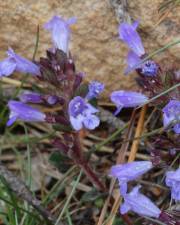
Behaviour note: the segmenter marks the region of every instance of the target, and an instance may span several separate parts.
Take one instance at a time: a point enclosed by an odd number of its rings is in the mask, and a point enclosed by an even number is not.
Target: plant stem
[[[71,150],[73,151],[71,155],[71,157],[75,162],[78,166],[80,166],[83,171],[87,176],[89,179],[99,190],[104,191],[106,190],[105,186],[103,184],[99,179],[98,177],[88,164],[88,162],[84,157],[82,153],[82,148],[80,139],[81,139],[80,135],[79,133],[75,133],[74,136],[74,148]]]
[[[102,191],[106,191],[106,189],[102,182],[101,182],[97,176],[94,172],[90,167],[88,164],[89,163],[84,163],[80,165],[80,166],[84,172],[90,180],[98,189]]]

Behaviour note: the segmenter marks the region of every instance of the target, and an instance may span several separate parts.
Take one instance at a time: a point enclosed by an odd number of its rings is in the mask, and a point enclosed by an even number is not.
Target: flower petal
[[[96,81],[92,81],[88,86],[89,91],[88,92],[86,96],[86,99],[89,100],[93,98],[97,98],[100,93],[101,95],[101,93],[104,89],[104,84],[100,82]]]
[[[29,73],[33,75],[40,75],[40,71],[38,66],[34,63],[29,60],[26,59],[20,56],[13,51],[13,49],[9,48],[7,52],[7,53],[9,57],[9,58],[14,60],[16,64],[16,71],[19,72],[25,73]]]
[[[171,188],[171,194],[172,198],[176,200],[177,201],[179,201],[180,199],[180,168],[178,168],[178,169],[174,171],[170,171],[166,172],[166,177],[165,182],[167,186]]]
[[[75,18],[71,18],[66,21],[62,18],[58,16],[55,16],[47,22],[44,26],[45,29],[50,31],[52,36],[52,40],[54,44],[55,47],[65,52],[66,53],[68,52],[68,48],[70,36],[70,31],[71,33],[69,26],[74,23],[75,23]]]
[[[179,124],[180,118],[180,101],[176,100],[170,100],[168,104],[162,109],[163,113],[163,122],[164,128],[166,128],[172,123],[177,121],[178,122],[174,125],[173,129],[175,132],[175,133],[179,134],[180,132],[180,122]]]
[[[82,129],[83,125],[83,117],[80,115],[76,117],[76,118],[72,116],[70,116],[70,121],[73,128],[78,131]]]
[[[12,117],[8,120],[6,124],[7,126],[11,126],[17,119],[17,117],[15,116],[13,117]]]
[[[91,130],[92,130],[99,126],[100,122],[99,118],[97,116],[93,115],[90,115],[86,117],[83,121],[84,126],[88,129]]]
[[[127,57],[127,62],[128,66],[125,71],[124,74],[126,75],[132,71],[133,70],[137,69],[139,66],[139,64],[141,61],[140,57],[132,51],[129,51]]]
[[[121,203],[120,212],[122,214],[126,214],[130,209],[131,211],[131,208],[129,204],[125,203],[123,203],[122,205]]]
[[[9,57],[0,62],[0,77],[3,76],[7,76],[11,75],[14,71],[16,67],[16,62],[12,59]]]
[[[137,23],[133,25],[131,25],[127,23],[121,23],[119,27],[119,33],[120,39],[122,39],[134,53],[138,55],[139,57],[145,54],[145,51],[141,41],[141,39],[139,35],[135,29],[136,27],[137,29]]]

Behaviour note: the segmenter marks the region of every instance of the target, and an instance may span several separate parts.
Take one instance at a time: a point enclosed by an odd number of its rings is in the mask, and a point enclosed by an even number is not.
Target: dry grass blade
[[[113,178],[111,181],[109,190],[109,194],[102,209],[99,219],[98,224],[96,225],[102,225],[107,211],[110,200],[110,198],[111,198],[115,183],[116,180]],[[124,161],[125,155],[127,151],[129,144],[129,142],[125,142],[127,143],[123,143],[119,152],[116,163],[118,164],[119,163]],[[135,116],[135,111],[133,111],[130,121],[129,127],[128,128],[124,136],[125,136],[125,139],[127,139],[131,138],[133,129],[132,129],[134,124]],[[110,222],[109,220],[112,220],[112,217],[111,214],[108,220]],[[119,194],[118,197],[119,199]]]
[[[38,211],[47,222],[48,224],[52,224],[54,223],[54,219],[52,215],[41,205],[39,200],[36,199],[26,185],[18,178],[12,173],[8,170],[7,170],[5,166],[0,163],[0,174],[5,180],[9,186],[10,189],[20,198],[26,201]]]
[[[138,122],[135,134],[135,138],[136,137],[142,136],[141,135],[143,131],[144,125],[144,121],[147,108],[147,105],[145,105],[141,110],[140,116]],[[119,206],[121,202],[121,198],[119,193],[117,193],[117,195],[115,197],[115,201],[112,208],[110,215],[110,219],[107,225],[112,225],[114,221],[115,216],[118,210]],[[129,163],[135,159],[139,144],[139,139],[135,139],[133,142],[130,153],[128,160]]]
[[[145,116],[147,109],[147,105],[145,105],[142,109],[140,115],[137,126],[136,130],[135,135],[134,137],[136,138],[140,137],[143,131],[144,125]],[[128,160],[128,162],[134,161],[134,160],[136,156],[136,152],[137,153],[140,140],[141,139],[135,139],[133,142],[130,153]]]

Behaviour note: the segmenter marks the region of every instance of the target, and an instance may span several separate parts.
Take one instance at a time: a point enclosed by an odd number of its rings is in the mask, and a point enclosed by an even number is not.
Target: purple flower
[[[33,92],[29,91],[25,91],[23,92],[19,95],[19,99],[24,103],[29,103],[27,102],[34,103],[42,103],[43,101],[42,96],[40,94]]]
[[[127,62],[128,66],[125,70],[124,74],[126,75],[132,71],[133,70],[138,68],[140,64],[141,60],[139,56],[132,51],[129,51],[127,57]]]
[[[143,63],[141,63],[141,58],[134,53],[135,52],[129,51],[127,58],[127,62],[128,66],[125,71],[124,74],[126,75],[130,72],[135,69],[137,69],[139,73],[145,76],[156,76],[158,72],[159,68],[159,66],[152,60],[148,60]]]
[[[130,91],[126,91],[120,90],[121,91],[116,91],[112,92],[110,97],[112,102],[116,105],[117,109],[115,113],[116,116],[119,112],[120,112],[122,108],[135,107],[144,104],[147,100],[148,102],[148,98],[144,95],[140,93]]]
[[[21,102],[26,103],[45,103],[43,102],[50,104],[48,105],[53,105],[57,103],[58,101],[58,97],[54,95],[43,95],[35,92],[29,91],[26,91],[22,92],[19,96],[19,100],[20,98]]]
[[[104,84],[100,82],[96,81],[92,81],[92,83],[91,81],[88,87],[89,90],[86,96],[86,99],[91,100],[89,99],[96,98],[97,98],[100,93],[104,90]]]
[[[142,64],[137,67],[140,69],[140,73],[146,76],[153,76],[157,75],[159,68],[159,66],[152,60],[148,60],[146,61]]]
[[[10,114],[9,119],[7,123],[7,126],[11,126],[16,120],[20,120],[30,122],[40,122],[45,121],[46,115],[38,110],[30,106],[18,101],[14,101],[12,100],[8,102],[8,106],[10,110]]]
[[[11,75],[14,71],[25,73],[29,73],[35,75],[40,75],[40,71],[38,66],[32,62],[16,54],[13,50],[14,49],[9,48],[7,52],[8,56],[9,57],[0,62],[0,77],[3,76],[7,76]]]
[[[52,38],[53,43],[55,48],[57,48],[65,52],[66,54],[68,51],[68,47],[70,36],[70,25],[75,23],[76,21],[76,19],[75,18],[71,18],[67,20],[65,20],[62,18],[58,16],[55,16],[47,22],[44,26],[45,29],[51,32]]]
[[[172,124],[173,122],[177,122],[176,123],[173,127],[174,132],[178,134],[180,134],[180,121],[179,123],[180,119],[180,101],[176,100],[170,100],[168,104],[164,107],[162,111],[163,111],[163,123],[165,128]]]
[[[131,210],[141,216],[147,216],[157,218],[159,218],[161,211],[151,200],[144,195],[138,192],[141,186],[135,186],[132,191],[124,196],[124,203],[121,205],[120,210],[121,214],[124,214]]]
[[[166,173],[166,179],[165,181],[167,186],[171,188],[171,194],[172,198],[178,201],[180,200],[180,168],[179,168],[175,171],[170,171]]]
[[[127,62],[128,66],[125,71],[125,75],[126,75],[130,72],[135,69],[140,69],[140,73],[143,75],[148,76],[154,76],[157,74],[159,67],[154,61],[150,60],[147,61],[141,64],[142,59],[145,52],[141,39],[139,35],[136,30],[138,26],[138,22],[137,21],[131,25],[127,23],[124,23],[120,24],[119,29],[119,33],[120,39],[122,39],[128,46],[131,49],[128,54],[127,58]]]
[[[137,21],[131,25],[127,23],[121,23],[119,27],[119,35],[120,39],[122,39],[135,54],[140,57],[141,56],[145,54],[145,51],[140,37],[136,30],[137,26],[138,26],[138,22]]]
[[[70,101],[68,110],[71,124],[75,130],[79,130],[83,128],[83,126],[88,129],[92,130],[96,128],[99,124],[100,122],[98,117],[92,114],[98,112],[98,110],[88,103],[82,98],[79,96],[77,96]]]
[[[38,66],[32,62],[20,56],[13,51],[13,49],[9,48],[7,52],[8,55],[10,60],[14,62],[16,64],[15,71],[25,73],[29,73],[33,75],[40,75],[40,71]]]
[[[120,187],[121,193],[123,196],[127,191],[127,187],[126,183],[129,181],[131,181],[137,178],[145,173],[153,167],[152,162],[148,161],[133,161],[135,162],[131,162],[123,164],[112,166],[111,169],[110,175],[118,179],[119,183],[120,183]]]
[[[16,67],[16,62],[11,58],[9,57],[0,62],[0,77],[3,76],[7,76],[11,75],[14,71]]]

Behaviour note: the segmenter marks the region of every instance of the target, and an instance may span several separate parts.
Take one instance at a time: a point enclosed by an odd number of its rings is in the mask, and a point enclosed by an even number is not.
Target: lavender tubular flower
[[[136,161],[128,163],[112,166],[111,170],[110,175],[118,179],[118,180],[120,184],[120,191],[122,195],[126,194],[127,190],[127,186],[126,183],[135,179],[142,175],[148,171],[153,167],[152,162],[148,161]]]
[[[100,82],[96,81],[92,81],[92,83],[91,81],[88,87],[89,90],[86,96],[86,99],[89,100],[93,98],[97,98],[100,93],[101,95],[101,91],[102,93],[104,89],[104,84],[103,84]]]
[[[96,128],[99,124],[100,122],[98,117],[93,114],[99,111],[84,100],[84,99],[79,96],[77,96],[70,101],[68,110],[71,124],[75,130],[79,130],[83,128],[83,126],[88,129],[92,130]]]
[[[14,101],[12,100],[8,102],[8,106],[10,110],[9,121],[8,119],[7,126],[11,126],[16,120],[20,120],[30,122],[41,122],[45,121],[46,115],[38,110],[30,106],[18,101]]]
[[[148,161],[133,161],[135,162],[131,162],[123,164],[112,166],[111,170],[110,175],[117,178],[122,181],[126,181],[127,182],[133,180],[142,175],[152,168],[153,167],[152,162]]]
[[[124,23],[120,24],[119,29],[119,35],[120,39],[122,39],[135,54],[140,57],[141,56],[145,54],[145,51],[140,37],[136,30],[136,29],[138,25],[137,21],[131,25],[127,23]]]
[[[16,65],[15,70],[15,71],[25,73],[29,73],[33,75],[40,75],[40,71],[38,66],[32,62],[20,56],[13,51],[13,49],[9,48],[7,52],[8,55],[11,60],[15,62]]]
[[[137,21],[131,25],[127,23],[124,23],[120,24],[119,29],[119,33],[120,39],[122,39],[128,46],[131,50],[132,51],[129,51],[127,58],[127,62],[128,66],[125,71],[125,75],[126,75],[130,72],[135,69],[139,69],[139,71],[142,75],[149,76],[153,76],[157,75],[157,74],[159,67],[153,60],[149,60],[141,64],[141,62],[142,58],[145,53],[145,51],[140,37],[136,30],[138,26],[138,22]]]
[[[171,191],[171,194],[172,198],[176,200],[176,201],[180,201],[180,168],[179,168],[175,171],[170,171],[166,173],[166,179],[165,181],[167,186],[170,187]]]
[[[124,196],[124,203],[121,205],[120,210],[121,214],[124,214],[131,210],[141,216],[147,216],[157,218],[159,218],[161,211],[151,200],[144,195],[138,192],[141,186],[135,186],[132,191]]]
[[[163,124],[165,128],[172,124],[173,122],[177,123],[173,126],[173,129],[175,133],[180,134],[180,122],[176,122],[176,121],[180,121],[180,101],[176,100],[170,100],[168,104],[164,107],[162,111],[163,111]]]
[[[115,113],[116,116],[119,112],[120,112],[122,108],[135,107],[140,105],[143,104],[148,101],[148,98],[144,95],[140,93],[128,91],[119,90],[121,91],[116,91],[112,92],[110,97],[112,102],[116,105],[117,109]]]
[[[34,92],[29,91],[26,91],[22,92],[19,96],[19,100],[20,98],[21,102],[26,103],[36,103],[34,104],[41,103],[46,103],[50,105],[53,105],[57,103],[59,99],[58,98],[57,96],[53,95],[44,95]]]
[[[65,21],[64,19],[58,16],[54,16],[51,20],[44,25],[44,28],[49,31],[51,32],[52,40],[55,48],[57,48],[65,52],[66,54],[68,51],[68,47],[69,43],[70,35],[71,32],[69,27],[70,25],[75,23],[76,21],[76,19],[75,18],[71,18]]]
[[[20,98],[21,102],[26,103],[42,103],[43,101],[42,96],[40,94],[33,92],[29,91],[26,91],[22,92],[19,96],[19,100]]]

